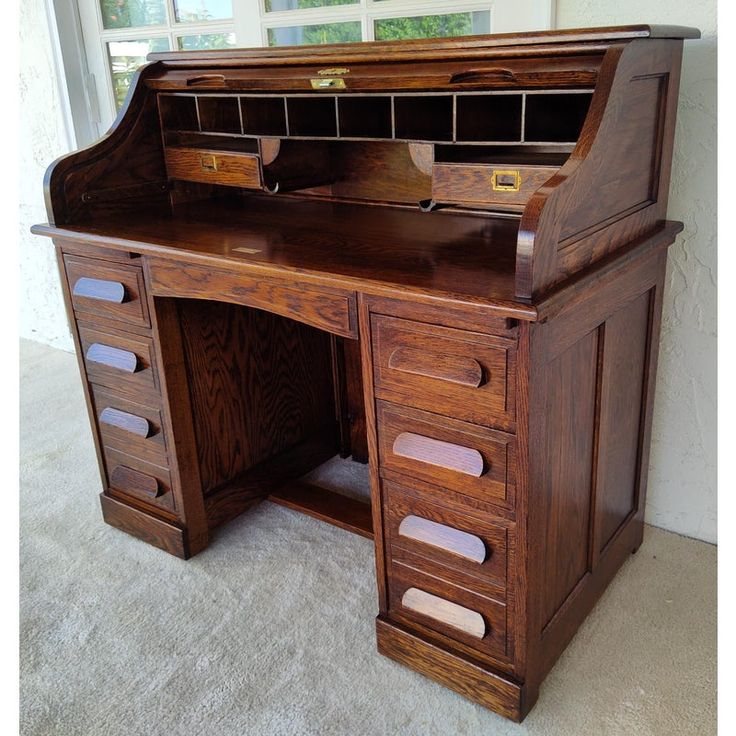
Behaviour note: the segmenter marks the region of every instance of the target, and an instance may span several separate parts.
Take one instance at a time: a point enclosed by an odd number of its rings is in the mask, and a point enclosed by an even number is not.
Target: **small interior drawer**
[[[261,166],[259,156],[251,153],[239,153],[197,148],[181,148],[169,146],[165,148],[165,155],[168,178],[204,183],[235,186],[252,189],[262,189]]]
[[[87,315],[111,319],[138,326],[150,327],[150,322],[143,275],[140,267],[114,263],[77,256],[64,255],[64,261],[67,279],[74,311],[80,317]]]
[[[479,518],[456,512],[423,497],[416,490],[409,493],[394,483],[383,481],[384,516],[387,546],[392,559],[419,567],[433,574],[439,574],[451,582],[472,587],[500,599],[505,599],[507,582],[507,566],[508,528],[499,524],[493,524]]]
[[[392,562],[390,566],[389,583],[389,614],[406,623],[416,623],[431,630],[495,657],[507,658],[507,608],[504,603],[478,594],[398,562]]]
[[[515,414],[515,350],[512,341],[487,335],[381,315],[372,315],[371,326],[374,361],[374,382],[376,395],[399,403],[485,425],[506,427],[513,422]]]
[[[83,358],[88,379],[92,383],[111,388],[130,396],[134,399],[142,395],[157,395],[159,388],[152,341],[148,338],[136,335],[98,328],[79,322],[78,328]]]
[[[466,204],[525,205],[533,194],[548,180],[552,177],[559,167],[537,166],[511,166],[507,164],[495,164],[454,163],[434,163],[432,170],[432,199],[439,203]]]
[[[378,429],[379,461],[382,468],[402,473],[410,485],[413,478],[437,485],[460,494],[510,508],[513,502],[514,490],[515,448],[513,436],[404,407],[397,407],[381,401],[378,405]]]
[[[112,491],[140,500],[157,507],[175,511],[175,502],[172,490],[170,473],[168,469],[140,459],[109,446],[103,446],[103,450],[108,486]]]
[[[99,431],[103,444],[157,465],[167,466],[167,452],[160,408],[137,403],[106,388],[91,384],[91,390]]]

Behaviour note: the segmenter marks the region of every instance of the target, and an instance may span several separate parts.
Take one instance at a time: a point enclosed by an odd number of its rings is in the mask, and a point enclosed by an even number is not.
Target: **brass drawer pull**
[[[486,560],[487,550],[483,540],[472,534],[414,515],[408,515],[401,522],[399,526],[399,535],[409,539],[427,544],[475,563],[481,564]]]
[[[432,465],[478,478],[485,473],[485,465],[481,453],[477,450],[408,432],[403,432],[396,437],[393,444],[393,453],[398,456]]]
[[[471,388],[479,388],[483,379],[483,369],[476,359],[466,356],[460,356],[439,354],[423,351],[413,348],[397,348],[391,353],[388,363],[389,368],[402,372],[445,381]]]
[[[486,634],[486,624],[481,614],[477,612],[416,588],[408,588],[404,593],[402,599],[402,606],[409,610],[435,620],[443,624],[456,629],[468,635],[478,639],[483,639]]]
[[[100,421],[103,423],[131,433],[146,438],[150,435],[151,429],[150,423],[146,418],[142,417],[110,407],[106,407],[100,414]]]
[[[163,494],[158,480],[154,477],[140,472],[122,465],[118,465],[113,470],[110,477],[111,486],[121,491],[131,493],[135,495],[153,499]]]
[[[73,295],[87,298],[116,303],[123,303],[125,300],[125,287],[121,282],[85,277],[81,277],[76,282],[73,288]]]
[[[134,373],[139,369],[138,358],[134,352],[125,350],[100,343],[94,343],[87,348],[86,359],[91,362],[96,363],[120,370],[129,373]]]

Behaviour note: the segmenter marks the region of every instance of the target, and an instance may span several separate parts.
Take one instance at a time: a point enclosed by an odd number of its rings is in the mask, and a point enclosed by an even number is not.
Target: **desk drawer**
[[[145,461],[108,446],[103,446],[103,451],[109,487],[116,492],[145,502],[156,507],[175,511],[174,497],[172,491],[170,473],[168,469]]]
[[[378,397],[479,424],[507,427],[514,420],[515,383],[514,379],[515,351],[510,341],[487,335],[374,314],[371,319],[375,393]]]
[[[103,387],[90,385],[100,436],[104,445],[140,459],[161,466],[167,466],[167,452],[160,408],[136,403]]]
[[[165,154],[168,178],[212,184],[228,185],[261,190],[261,173],[260,160],[257,155],[244,153],[233,153],[202,149],[166,147]]]
[[[383,481],[384,514],[387,546],[392,560],[405,563],[442,577],[451,582],[474,589],[481,593],[505,600],[507,584],[507,562],[508,530],[505,526],[494,524],[466,514],[454,511],[418,495],[410,494],[396,484]]]
[[[411,409],[378,402],[378,430],[379,462],[382,467],[408,476],[407,483],[414,478],[438,485],[460,494],[506,507],[512,507],[514,492],[515,446],[513,437],[502,433]]]
[[[64,260],[73,309],[79,318],[88,315],[106,318],[137,326],[150,327],[149,315],[142,271],[139,267],[100,261],[82,257],[65,255]]]
[[[113,389],[131,396],[134,400],[142,395],[157,395],[159,388],[152,341],[145,337],[101,329],[79,322],[78,329],[87,376],[90,382]]]
[[[507,658],[507,607],[501,602],[482,596],[438,578],[397,562],[390,564],[389,589],[389,614],[398,619],[417,623],[431,630],[495,657]]]

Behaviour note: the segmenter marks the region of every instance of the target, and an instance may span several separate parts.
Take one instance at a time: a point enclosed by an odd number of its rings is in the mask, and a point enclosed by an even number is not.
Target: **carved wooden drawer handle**
[[[472,388],[479,387],[483,378],[482,366],[473,357],[436,354],[411,348],[396,348],[390,356],[388,363],[389,368],[403,372],[441,380]]]
[[[453,628],[457,629],[470,636],[481,639],[486,635],[486,624],[481,614],[477,612],[416,588],[411,587],[406,590],[402,598],[402,607],[433,619]]]
[[[125,300],[125,289],[122,283],[114,281],[85,277],[81,277],[76,282],[73,288],[73,295],[115,303],[123,303]]]
[[[111,485],[119,490],[131,493],[135,495],[151,498],[156,498],[162,494],[162,490],[158,480],[154,477],[140,472],[122,465],[118,465],[113,470],[111,474]]]
[[[402,520],[399,526],[399,535],[415,541],[422,542],[470,561],[480,564],[484,562],[487,556],[487,550],[485,544],[479,537],[452,527],[413,515],[409,515]]]
[[[100,413],[100,420],[101,422],[146,438],[149,436],[151,429],[149,421],[146,418],[135,415],[111,407],[107,407]]]
[[[438,440],[414,433],[404,432],[397,436],[393,444],[393,453],[398,456],[432,465],[478,478],[484,474],[485,470],[483,457],[478,450]]]
[[[135,373],[138,369],[138,358],[134,352],[99,343],[94,343],[87,348],[86,359],[91,362],[97,363],[129,373]]]

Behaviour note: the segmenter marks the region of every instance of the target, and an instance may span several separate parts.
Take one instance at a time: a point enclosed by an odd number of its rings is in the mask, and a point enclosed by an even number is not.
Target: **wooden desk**
[[[507,717],[520,721],[535,703],[541,682],[623,561],[641,542],[666,252],[682,225],[665,220],[683,39],[699,36],[693,28],[630,27],[393,43],[158,54],[139,72],[113,130],[97,144],[53,163],[45,180],[50,223],[33,229],[55,241],[100,464],[105,521],[184,559],[203,550],[215,528],[266,498],[375,539],[378,650]],[[336,455],[370,464],[370,504],[308,484],[301,477]]]

